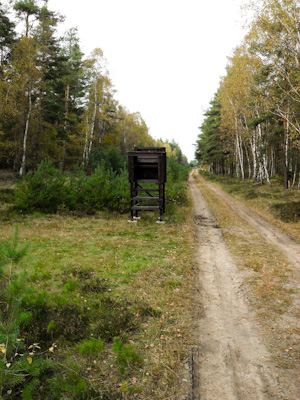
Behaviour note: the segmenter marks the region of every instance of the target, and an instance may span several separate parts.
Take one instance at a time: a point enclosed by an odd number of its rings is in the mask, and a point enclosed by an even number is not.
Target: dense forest
[[[300,128],[300,7],[298,0],[263,0],[250,4],[251,21],[248,32],[240,46],[236,48],[228,63],[226,74],[221,80],[219,88],[206,113],[197,142],[196,153],[198,161],[215,173],[235,175],[243,179],[250,178],[256,181],[267,182],[271,185],[273,176],[281,179],[285,188],[297,185],[300,187],[299,160]]]
[[[69,169],[77,165],[88,167],[91,159],[99,154],[99,148],[106,149],[113,147],[123,154],[137,146],[166,145],[168,155],[172,155],[181,163],[187,160],[176,143],[163,143],[152,138],[145,122],[138,112],[131,113],[115,99],[115,89],[109,75],[105,58],[101,49],[97,48],[86,58],[80,47],[79,33],[76,28],[69,29],[62,37],[58,37],[57,28],[64,18],[56,12],[49,10],[47,0],[25,0],[21,1],[0,2],[0,169],[12,169],[23,176],[28,170],[34,170],[44,159],[51,159],[58,168]]]

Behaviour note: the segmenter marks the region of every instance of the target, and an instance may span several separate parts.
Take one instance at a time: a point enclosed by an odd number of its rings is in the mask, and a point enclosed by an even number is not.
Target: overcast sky
[[[116,99],[131,112],[140,112],[154,138],[173,139],[178,143],[189,160],[194,159],[194,145],[200,132],[198,128],[203,120],[203,115],[219,85],[220,77],[224,75],[228,57],[243,38],[240,6],[243,0],[85,0],[81,1],[67,0],[48,0],[49,9],[58,11],[66,17],[63,30],[77,26],[83,52],[88,56],[94,48],[101,47],[107,60],[110,76],[117,91]]]

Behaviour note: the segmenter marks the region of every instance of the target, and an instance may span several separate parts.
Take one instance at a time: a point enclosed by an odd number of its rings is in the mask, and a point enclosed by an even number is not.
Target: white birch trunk
[[[264,171],[262,163],[261,148],[261,124],[257,125],[258,137],[258,143],[257,150],[258,165],[259,163],[258,173],[261,184],[263,184],[264,176]]]
[[[238,124],[238,119],[237,114],[233,101],[227,96],[230,103],[233,109],[235,117],[235,123],[236,137],[236,141],[238,157],[239,164],[242,176],[242,180],[244,181],[244,171],[243,158],[242,139],[239,133]],[[238,175],[238,162],[237,164],[237,177]]]
[[[289,122],[287,118],[286,120],[286,135],[285,152],[285,164],[288,170],[289,159],[288,161],[288,155],[289,139]]]
[[[254,129],[253,134],[253,135],[250,139],[251,149],[253,157],[253,175],[252,177],[254,181],[257,179],[257,143],[256,132]]]
[[[239,163],[238,150],[236,145],[236,150],[235,154],[236,158],[235,156],[236,160],[236,173],[238,179],[239,177]]]
[[[95,90],[94,107],[92,119],[91,126],[90,141],[88,151],[88,156],[90,155],[92,147],[94,132],[96,116],[97,104],[97,88],[96,83],[97,85],[97,81],[95,78]]]
[[[267,161],[266,154],[261,152],[262,136],[261,124],[258,124],[258,135],[260,144],[259,149],[259,156],[261,172],[261,180],[262,182],[264,178],[266,178],[269,185],[271,188],[271,183],[269,173],[267,167]]]
[[[28,133],[29,127],[29,123],[32,110],[32,105],[31,92],[29,92],[29,107],[26,122],[24,134],[23,143],[23,153],[21,165],[19,173],[21,177],[24,173],[25,172],[26,160],[27,142]]]
[[[283,120],[284,130],[283,144],[284,160],[284,185],[285,189],[288,189],[289,185],[288,176],[288,166],[289,168],[288,161],[288,151],[289,131],[289,126],[288,115],[287,112]]]
[[[275,174],[275,152],[273,148],[272,147],[271,156],[271,160],[270,171],[270,175],[272,178]]]
[[[263,159],[262,157],[263,164],[265,175],[266,178],[270,188],[272,185],[270,179],[269,173],[267,167],[267,163],[266,154],[263,154]]]
[[[242,176],[242,180],[244,181],[245,175],[244,177],[243,153],[242,144],[242,140],[237,130],[236,134],[237,144],[237,145],[239,160],[240,168]]]

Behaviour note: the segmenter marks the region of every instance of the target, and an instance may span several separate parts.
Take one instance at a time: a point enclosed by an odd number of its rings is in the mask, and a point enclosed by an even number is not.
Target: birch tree
[[[109,77],[105,59],[101,49],[97,48],[93,52],[89,58],[85,63],[86,76],[89,83],[89,89],[87,95],[85,116],[86,126],[84,127],[85,135],[85,141],[83,153],[83,164],[87,166],[93,146],[95,143],[95,135],[96,133],[98,145],[101,145],[105,129],[105,123],[107,120],[107,111],[109,108],[113,90],[113,86]]]
[[[300,64],[300,11],[299,2],[295,0],[273,0],[269,1],[263,1],[259,9],[256,9],[256,16],[247,39],[251,42],[252,52],[260,57],[265,68],[268,73],[265,80],[265,89],[269,99],[269,107],[268,111],[281,119],[283,128],[283,136],[282,140],[284,187],[288,189],[289,147],[292,143],[291,138],[296,139],[300,134],[300,128],[297,115],[299,109],[300,99],[300,88],[299,84]]]
[[[37,54],[37,44],[35,40],[24,36],[19,42],[13,53],[13,61],[12,63],[14,71],[14,85],[17,86],[18,97],[20,102],[19,118],[20,124],[22,144],[22,153],[20,169],[19,171],[20,175],[24,174],[26,166],[27,148],[28,137],[30,128],[30,123],[33,111],[35,107],[37,97],[37,93],[41,77],[41,73],[36,64]]]
[[[251,70],[251,64],[244,48],[241,47],[236,49],[235,55],[230,59],[230,63],[227,68],[227,74],[222,80],[219,93],[219,97],[221,104],[222,115],[221,124],[221,130],[228,132],[235,136],[235,145],[236,167],[237,175],[240,171],[243,180],[245,179],[244,162],[244,150],[249,140],[250,134],[247,124],[247,121],[251,112],[249,105],[250,89],[253,82],[253,74]]]

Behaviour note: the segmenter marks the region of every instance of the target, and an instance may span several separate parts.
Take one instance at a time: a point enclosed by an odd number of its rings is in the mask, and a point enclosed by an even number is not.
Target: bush
[[[21,180],[17,184],[15,191],[15,205],[17,209],[29,212],[36,210],[53,213],[57,212],[77,210],[89,213],[105,210],[126,213],[130,211],[130,187],[128,181],[128,172],[124,169],[119,169],[121,161],[117,156],[116,149],[113,148],[104,154],[110,157],[110,161],[101,160],[92,175],[86,176],[83,170],[79,168],[75,171],[71,173],[64,172],[55,168],[51,161],[47,160],[41,163],[39,167],[33,172],[29,173]],[[179,164],[174,157],[169,157],[167,164],[167,174],[166,197],[167,204],[180,205],[187,205],[186,185],[190,168],[188,164],[184,165]],[[100,154],[102,150],[98,150]]]
[[[86,178],[82,171],[80,171],[75,174],[68,174],[54,168],[53,163],[49,160],[44,160],[34,172],[29,173],[20,181],[17,184],[15,192],[15,204],[17,208],[26,211],[40,210],[50,212],[56,212],[59,208],[64,207],[71,210],[77,208],[78,203],[83,200],[83,195],[84,183]]]
[[[130,204],[130,195],[127,171],[123,170],[118,174],[112,170],[106,169],[104,163],[97,167],[94,173],[88,178],[83,171],[79,169],[72,173],[63,172],[54,168],[51,161],[44,161],[34,172],[26,175],[17,185],[15,192],[15,205],[19,210],[28,211],[40,210],[46,212],[52,212],[74,210],[79,210],[87,212],[93,212],[103,210],[117,211],[121,213],[128,212]]]
[[[183,165],[178,163],[178,161],[172,156],[168,158],[167,163],[167,178],[168,182],[172,183],[173,182],[178,182],[187,181],[190,169],[190,166],[187,164]]]
[[[176,205],[188,205],[187,190],[187,185],[190,168],[188,164],[184,165],[179,164],[174,157],[170,157],[167,161],[167,173],[166,196],[166,204],[171,208],[172,214]]]
[[[96,210],[102,210],[107,209],[111,211],[117,211],[121,213],[128,212],[130,203],[130,195],[127,171],[124,170],[118,175],[111,170],[106,170],[103,163],[97,167],[94,173],[87,181],[85,191],[85,202],[86,206]]]

